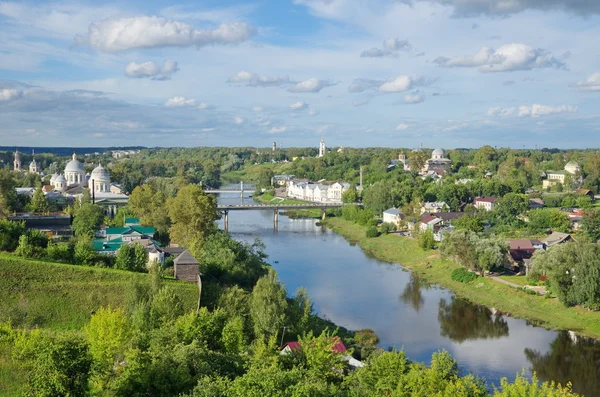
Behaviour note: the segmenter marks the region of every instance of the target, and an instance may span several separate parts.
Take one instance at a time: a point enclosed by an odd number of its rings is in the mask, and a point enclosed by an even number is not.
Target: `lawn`
[[[7,254],[0,254],[0,322],[11,320],[14,327],[22,328],[40,327],[55,330],[70,330],[82,328],[89,320],[93,312],[104,306],[124,307],[138,284],[148,284],[148,275],[111,269],[52,263],[23,259]],[[187,308],[193,308],[197,299],[197,287],[192,284],[175,281],[165,281],[183,300]]]
[[[328,226],[347,239],[360,245],[363,250],[382,260],[403,265],[427,281],[441,285],[451,290],[458,295],[469,300],[530,321],[548,328],[557,329],[572,330],[591,337],[600,338],[600,313],[577,307],[567,308],[555,299],[550,299],[539,296],[529,295],[512,287],[508,286],[487,278],[480,278],[469,284],[465,284],[451,280],[451,272],[459,266],[451,260],[441,258],[437,251],[423,251],[415,240],[395,235],[385,235],[375,238],[365,238],[365,232],[366,228],[344,220],[340,218],[331,218],[326,221]]]

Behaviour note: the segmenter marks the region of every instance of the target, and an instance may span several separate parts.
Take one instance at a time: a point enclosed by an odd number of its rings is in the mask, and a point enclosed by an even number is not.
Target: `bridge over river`
[[[223,213],[224,219],[224,230],[228,232],[229,211],[267,210],[273,210],[274,214],[274,227],[277,231],[278,221],[278,215],[280,210],[303,209],[320,209],[322,212],[322,218],[324,221],[326,214],[326,210],[330,208],[339,208],[350,204],[336,203],[313,203],[291,204],[280,204],[275,203],[271,204],[247,204],[225,205],[218,205],[216,209]]]

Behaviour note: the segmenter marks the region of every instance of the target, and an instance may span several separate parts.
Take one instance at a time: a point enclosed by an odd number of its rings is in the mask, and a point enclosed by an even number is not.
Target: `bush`
[[[387,234],[396,230],[396,226],[394,224],[386,222],[385,222],[381,224],[381,233],[383,234]]]
[[[452,280],[463,283],[468,283],[474,280],[478,277],[475,273],[469,271],[463,268],[457,268],[452,272],[451,276]]]
[[[418,236],[419,241],[419,245],[422,249],[429,250],[433,249],[435,246],[435,240],[433,235],[431,231],[427,230],[422,233]]]
[[[380,233],[379,232],[375,226],[370,226],[366,231],[366,237],[369,238],[373,238],[378,237]]]

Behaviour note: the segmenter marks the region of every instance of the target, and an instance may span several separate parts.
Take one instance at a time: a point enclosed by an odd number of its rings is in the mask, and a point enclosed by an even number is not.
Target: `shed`
[[[192,282],[197,282],[199,274],[199,262],[192,255],[187,249],[176,257],[174,261],[174,275],[175,279],[187,281]]]

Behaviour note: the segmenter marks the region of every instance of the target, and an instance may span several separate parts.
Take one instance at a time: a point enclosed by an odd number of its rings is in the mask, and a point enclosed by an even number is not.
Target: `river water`
[[[589,397],[600,397],[600,344],[592,340],[576,336],[565,331],[557,332],[534,326],[524,320],[493,314],[491,310],[455,297],[451,292],[438,286],[425,284],[401,266],[380,261],[367,255],[357,246],[353,246],[341,236],[323,227],[315,226],[315,219],[292,219],[279,214],[278,232],[273,229],[273,211],[229,211],[229,231],[235,239],[251,242],[257,237],[265,243],[268,259],[292,296],[299,287],[306,287],[317,314],[351,330],[372,328],[380,336],[380,347],[403,349],[411,360],[429,363],[432,353],[441,349],[449,351],[459,363],[462,372],[485,378],[488,383],[498,385],[502,376],[513,380],[516,373],[524,370],[529,376],[534,370],[541,380],[554,380],[561,383],[572,382],[574,391]],[[223,194],[218,197],[219,204],[237,204],[241,202],[240,196]],[[244,197],[244,203],[254,202],[250,197]]]

